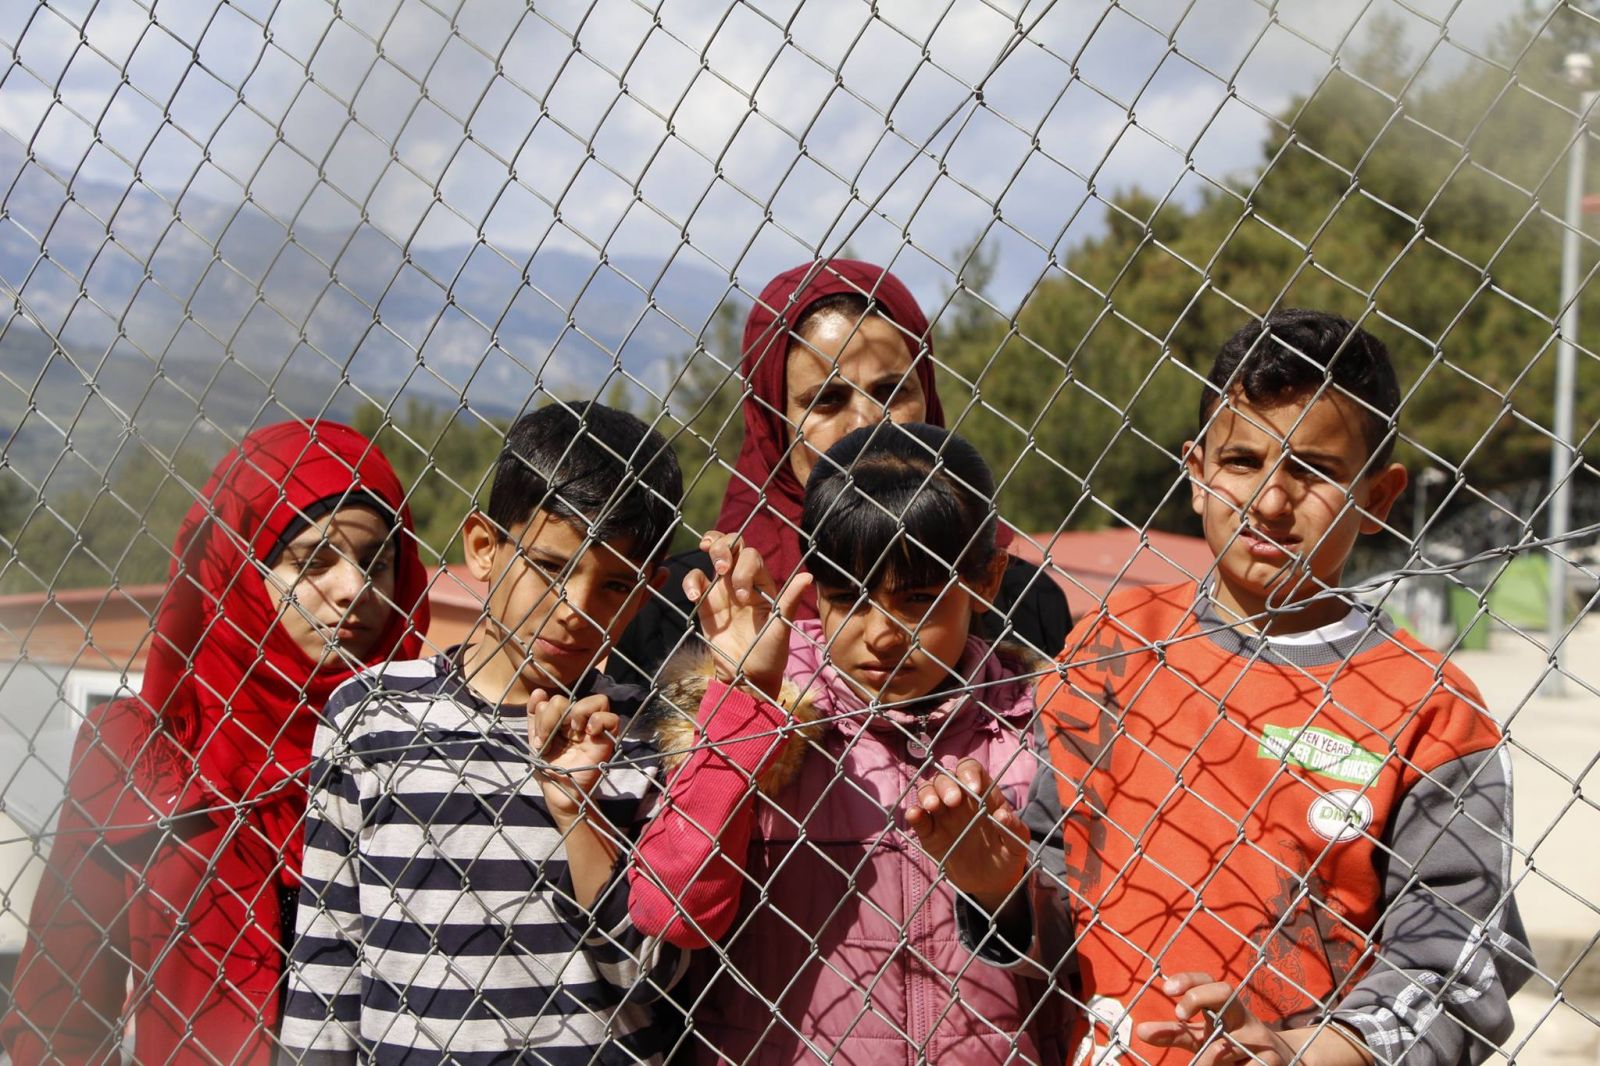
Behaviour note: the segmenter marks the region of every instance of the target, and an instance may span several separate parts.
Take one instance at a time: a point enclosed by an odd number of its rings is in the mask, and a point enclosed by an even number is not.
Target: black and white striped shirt
[[[626,853],[590,914],[575,904],[565,850],[532,773],[523,706],[492,706],[473,694],[448,653],[433,659],[398,663],[357,676],[334,692],[315,741],[300,897],[281,1040],[288,1060],[303,1063],[603,1064],[660,1062],[662,1035],[653,1022],[651,1004],[682,972],[677,950],[637,933],[627,917]],[[635,837],[658,792],[654,751],[625,725],[623,741],[596,794],[611,824]],[[596,674],[582,682],[577,695],[605,694],[625,720],[637,709],[640,692]]]

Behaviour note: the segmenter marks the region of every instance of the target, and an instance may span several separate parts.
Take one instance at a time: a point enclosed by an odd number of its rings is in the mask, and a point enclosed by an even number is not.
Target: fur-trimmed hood
[[[669,771],[681,764],[700,741],[698,712],[711,683],[717,680],[714,656],[709,646],[694,636],[660,668],[658,689],[641,714]],[[768,769],[757,778],[757,787],[763,794],[772,795],[789,783],[800,769],[806,747],[823,733],[814,702],[785,676],[777,701],[798,726],[786,735],[781,753]]]

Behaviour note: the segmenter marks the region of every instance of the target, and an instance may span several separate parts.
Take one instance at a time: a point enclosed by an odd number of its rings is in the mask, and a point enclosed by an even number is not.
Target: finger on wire
[[[608,710],[603,710],[590,715],[586,723],[586,735],[590,740],[605,738],[615,738],[620,727],[620,719],[618,715]]]
[[[994,783],[986,767],[975,758],[967,757],[960,760],[955,769],[955,779],[974,796],[982,798],[987,809],[992,813],[1006,805],[1004,798]]]
[[[942,774],[938,774],[931,780],[918,783],[918,803],[921,808],[932,814],[937,814],[948,808],[954,808],[960,804],[962,797],[959,789],[952,787],[950,780]]]
[[[936,773],[933,783],[945,807],[951,809],[967,806],[975,806],[976,797],[980,794],[977,789],[970,787],[966,781],[947,770],[941,769]]]
[[[944,839],[948,834],[948,829],[939,818],[945,809],[943,802],[934,786],[926,781],[918,783],[903,813],[907,827],[912,830],[922,844],[937,849],[942,848]]]
[[[981,798],[984,808],[992,820],[1021,842],[1026,844],[1031,838],[1031,833],[983,764],[975,759],[969,757],[961,760],[957,765],[955,773],[958,780],[972,794]]]
[[[747,605],[754,604],[758,598],[771,597],[773,583],[766,569],[764,560],[758,549],[743,547],[737,551],[732,569],[727,575],[730,589],[736,602]]]
[[[953,829],[953,823],[945,816],[958,812],[963,816],[962,825],[978,812],[978,806],[946,772],[940,770],[930,779],[918,780],[907,815],[908,823],[915,829],[920,822],[927,821],[930,831],[940,828]]]
[[[1215,1036],[1210,1045],[1194,1060],[1196,1066],[1242,1066],[1249,1063],[1255,1063],[1261,1066],[1276,1066],[1280,1061],[1275,1055],[1259,1056],[1241,1047],[1224,1035]]]
[[[1161,980],[1160,991],[1175,1000],[1194,988],[1219,982],[1209,973],[1192,971],[1165,975]]]
[[[1227,1030],[1213,1031],[1210,1043],[1195,1061],[1199,1066],[1245,1066],[1250,1063],[1256,1066],[1286,1066],[1288,1061],[1277,1051],[1259,1047],[1252,1047],[1235,1039]]]
[[[1196,1018],[1185,1021],[1149,1021],[1137,1023],[1134,1027],[1135,1038],[1155,1046],[1187,1051],[1196,1054],[1193,1063],[1214,1066],[1223,1063],[1251,1061],[1251,1054],[1234,1040],[1215,1014],[1203,1014]]]
[[[1202,973],[1184,973],[1168,979],[1163,983],[1163,992],[1175,997],[1175,1015],[1181,1020],[1200,1020],[1213,1015],[1220,1017],[1221,1023],[1226,1029],[1235,1029],[1250,1021],[1249,1012],[1245,1009],[1235,986]]]
[[[619,719],[611,710],[608,697],[602,694],[594,694],[572,703],[568,709],[564,720],[565,734],[569,740],[578,741],[603,735],[608,729],[614,732]]]
[[[707,553],[712,565],[713,572],[719,576],[728,574],[733,568],[742,546],[741,538],[736,534],[728,534],[712,530],[702,538],[701,546]]]
[[[544,755],[554,744],[558,744],[565,736],[566,718],[572,702],[565,696],[558,694],[553,695],[543,689],[535,689],[529,696],[530,745],[536,754]]]
[[[1210,1029],[1179,1021],[1144,1021],[1134,1025],[1134,1036],[1139,1040],[1157,1047],[1172,1048],[1198,1053],[1212,1033]]]
[[[804,570],[797,570],[789,579],[777,597],[777,608],[779,616],[786,622],[794,622],[806,592],[813,583],[812,575]]]
[[[538,715],[538,711],[543,702],[548,698],[548,694],[542,689],[535,689],[530,692],[528,704],[528,737],[530,749],[537,753],[542,747],[545,741],[545,735],[542,730]]]
[[[1143,1022],[1135,1026],[1135,1035],[1153,1045],[1177,1048],[1198,1053],[1195,1062],[1215,1066],[1228,1063],[1257,1061],[1272,1064],[1280,1063],[1278,1051],[1262,1046],[1258,1055],[1252,1048],[1262,1026],[1243,1004],[1235,986],[1204,973],[1191,972],[1168,976],[1160,986],[1163,993],[1174,997],[1174,1022]]]
[[[687,600],[693,604],[698,604],[710,588],[711,580],[706,574],[697,569],[691,569],[684,577],[682,581],[682,587]]]
[[[991,784],[987,772],[977,760],[968,758],[963,760],[954,768],[939,767],[934,769],[932,777],[927,782],[945,808],[954,809],[961,807],[977,808],[985,802],[984,797]]]

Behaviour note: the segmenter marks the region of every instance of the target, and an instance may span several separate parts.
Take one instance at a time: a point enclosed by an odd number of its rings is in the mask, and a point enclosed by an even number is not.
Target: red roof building
[[[1036,563],[1048,561],[1050,574],[1065,591],[1074,620],[1098,611],[1107,593],[1119,588],[1201,579],[1209,573],[1214,557],[1202,538],[1157,531],[1142,532],[1125,528],[1096,531],[1071,531],[1018,536],[1009,547],[1012,554]]]
[[[150,630],[166,584],[146,584],[0,596],[0,661],[23,659],[77,669],[137,673],[144,667]],[[482,609],[483,588],[460,564],[436,568],[430,575],[429,599],[432,619],[427,635],[430,646],[443,649],[464,640]]]

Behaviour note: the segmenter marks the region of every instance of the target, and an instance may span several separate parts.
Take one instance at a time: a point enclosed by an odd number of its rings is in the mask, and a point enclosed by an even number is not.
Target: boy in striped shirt
[[[657,791],[655,754],[629,724],[644,692],[611,682],[597,667],[636,612],[647,584],[658,583],[682,494],[681,472],[666,440],[634,417],[596,404],[556,404],[522,418],[508,433],[486,509],[469,515],[463,531],[467,568],[489,586],[485,612],[467,642],[425,660],[396,663],[358,675],[333,694],[316,737],[297,927],[281,1041],[285,1060],[300,1063],[656,1063],[664,1050],[650,1005],[682,972],[676,951],[633,930],[627,915],[627,879],[616,875]]]

